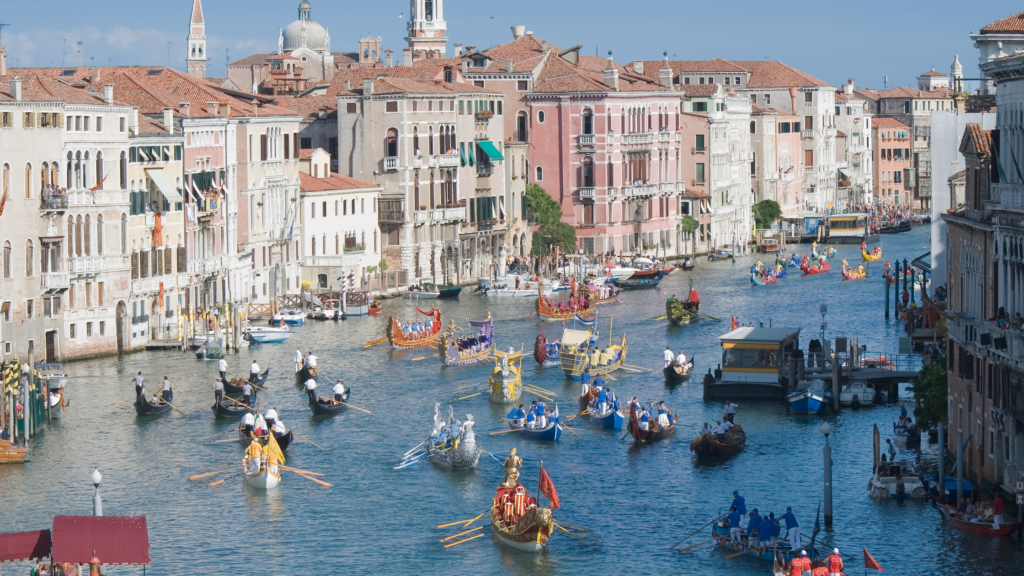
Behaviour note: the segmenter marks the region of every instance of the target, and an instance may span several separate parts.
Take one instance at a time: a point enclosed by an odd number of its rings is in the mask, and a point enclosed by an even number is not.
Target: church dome
[[[290,52],[303,47],[316,51],[326,51],[328,43],[328,34],[324,27],[312,20],[296,20],[283,29],[282,33],[283,39],[283,51]]]

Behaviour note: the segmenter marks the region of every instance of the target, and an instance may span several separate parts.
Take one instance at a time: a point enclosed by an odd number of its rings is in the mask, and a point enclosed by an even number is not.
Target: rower
[[[671,423],[669,415],[664,402],[659,402],[658,409],[658,424],[663,428],[668,427]]]
[[[762,519],[758,512],[758,508],[753,508],[749,515],[747,530],[748,544],[750,546],[756,546],[758,541],[757,537],[754,536],[757,532],[762,521]]]
[[[226,360],[222,357],[218,362],[218,368],[221,378],[224,379],[226,378],[226,373],[228,368]]]
[[[255,419],[252,413],[247,411],[242,420],[242,425],[244,428],[247,436],[251,436],[254,427]]]
[[[802,576],[812,576],[812,565],[811,560],[807,556],[806,550],[801,550],[801,557],[800,559],[802,572]]]
[[[896,451],[890,439],[886,439],[887,448],[887,452],[889,455],[889,460],[892,461],[894,460],[896,455]]]
[[[762,548],[769,548],[772,543],[772,533],[777,522],[777,521],[774,517],[774,513],[770,512],[768,516],[764,518],[762,522],[759,526],[758,535],[759,533],[759,546]]]
[[[216,379],[213,386],[215,395],[215,401],[218,405],[222,402],[224,393],[224,383],[222,379]]]
[[[791,559],[789,571],[788,576],[802,576],[803,573],[801,560],[799,556],[794,554],[793,558]]]
[[[242,388],[243,398],[243,402],[248,405],[252,404],[254,393],[254,388],[250,382],[246,381]]]
[[[601,390],[605,388],[605,382],[603,378],[599,375],[595,378],[594,383],[594,387],[598,389],[599,390]]]
[[[521,427],[525,426],[526,413],[524,409],[524,405],[520,404],[518,408],[515,411],[514,417],[517,424]]]
[[[317,402],[316,388],[317,384],[315,379],[311,378],[305,382],[305,390],[308,396],[310,402]]]
[[[685,367],[687,361],[685,353],[681,349],[677,357],[676,356],[676,361],[677,365],[681,367]]]
[[[161,395],[163,400],[170,401],[172,394],[171,386],[169,381],[166,375],[163,380],[162,389]]]
[[[800,529],[791,507],[787,507],[786,512],[779,518],[786,521],[787,539],[793,551],[800,549],[802,545]]]
[[[259,472],[260,466],[260,462],[262,455],[262,447],[258,441],[254,438],[245,451],[242,463],[246,465],[249,474],[255,474]]]
[[[310,368],[316,368],[317,364],[317,357],[311,352],[310,352],[307,357],[307,363]]]
[[[335,402],[336,401],[339,403],[343,403],[345,390],[342,380],[339,378],[333,388]]]
[[[546,407],[542,400],[536,407],[536,410],[538,422],[538,427],[542,429],[547,426],[547,422]]]
[[[536,416],[533,408],[531,407],[529,411],[526,415],[526,428],[532,429],[536,427]]]
[[[603,413],[607,411],[608,402],[607,391],[603,388],[598,387],[599,391],[597,399],[597,404],[599,413]]]
[[[732,506],[727,517],[730,529],[730,541],[738,543],[741,542],[741,533],[742,529],[740,525],[742,516],[737,510],[736,506]]]
[[[731,401],[727,400],[724,409],[724,419],[730,422],[734,422],[735,410],[739,405],[731,403]]]
[[[611,405],[614,412],[620,412],[620,404],[618,400],[616,395],[609,390],[609,394],[611,401]]]
[[[709,426],[707,422],[704,422],[703,428],[699,431],[699,434],[702,435],[708,434],[712,434],[714,430]]]
[[[289,432],[282,420],[278,419],[274,422],[272,430],[276,437],[280,437],[285,435]]]
[[[839,552],[838,548],[833,548],[833,554],[829,555],[826,561],[829,576],[841,576],[843,568],[844,568],[842,559]]]
[[[294,355],[295,368],[295,372],[299,372],[301,370],[303,363],[303,356],[300,348],[297,348]]]
[[[256,382],[259,378],[259,374],[260,368],[257,362],[254,359],[250,366],[250,370],[249,381],[252,382]]]
[[[144,395],[145,388],[144,387],[144,379],[140,370],[137,375],[133,378],[135,386],[137,398]]]
[[[673,362],[674,356],[669,346],[667,346],[664,352],[664,360],[665,362],[664,367],[666,368],[670,366]]]
[[[590,370],[588,365],[581,374],[580,377],[581,382],[585,385],[589,385],[591,380]]]
[[[743,527],[746,522],[746,510],[745,499],[741,496],[740,496],[738,490],[733,492],[734,499],[732,505],[737,511],[740,515],[740,526]]]
[[[276,423],[278,419],[278,415],[275,408],[270,408],[266,413],[264,417],[269,427],[273,427],[275,423]]]
[[[649,430],[649,414],[644,410],[641,414],[639,424],[640,429],[645,431]]]

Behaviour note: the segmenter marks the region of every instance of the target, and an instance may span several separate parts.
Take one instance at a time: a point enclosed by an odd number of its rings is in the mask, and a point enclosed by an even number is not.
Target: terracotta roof
[[[948,88],[939,88],[933,91],[925,91],[914,88],[900,86],[879,93],[879,98],[901,98],[924,99],[933,99],[952,98],[953,94]]]
[[[1024,33],[1024,11],[1023,12],[998,20],[984,27],[980,31],[981,34],[1019,33]]]
[[[325,178],[315,178],[304,173],[300,173],[300,191],[307,192],[345,190],[372,189],[380,189],[377,184],[372,183],[341,175],[335,175]]]
[[[359,59],[359,54],[356,52],[335,52],[331,53],[334,58],[335,65],[354,63],[358,63]]]
[[[837,130],[836,137],[841,138],[846,138],[847,136],[847,134],[839,130]]]
[[[337,102],[336,97],[325,95],[315,95],[313,96],[294,97],[286,96],[277,96],[276,101],[279,106],[300,114],[309,120],[316,120],[320,119],[320,111],[327,112],[327,118],[336,117],[337,109]]]
[[[706,61],[669,61],[669,66],[672,70],[674,75],[681,73],[724,73],[749,72],[751,71],[735,63],[719,58]],[[644,74],[653,78],[657,78],[659,70],[664,66],[664,60],[654,60],[652,61],[644,61],[643,66]],[[634,67],[631,63],[630,67],[631,71]]]
[[[877,102],[880,98],[878,91],[870,88],[854,88],[853,93],[860,97],[870,101]]]
[[[63,102],[71,104],[96,105],[103,105],[102,88],[98,91],[94,89],[94,93],[45,76],[32,74],[23,69],[19,70],[8,69],[8,76],[0,77],[0,101],[15,101],[10,92],[10,83],[16,77],[22,80],[22,101],[35,102]]]
[[[681,195],[682,197],[699,199],[702,198],[710,198],[710,194],[699,189],[691,188],[685,188]]]
[[[950,177],[951,182],[952,181],[964,181],[966,176],[966,170],[962,170],[958,172],[957,172]]]
[[[832,85],[795,69],[780,62],[774,61],[736,61],[733,63],[751,71],[751,76],[746,87],[750,89],[825,86]]]
[[[143,114],[139,114],[138,119],[138,133],[143,135],[156,136],[173,136],[181,137],[181,132],[176,126],[175,130],[175,134],[169,134],[163,123],[162,118],[159,120],[150,117]]]
[[[443,80],[443,67],[431,66],[415,66],[411,67],[399,66],[376,68],[363,67],[339,69],[332,78],[326,93],[329,97],[345,94],[344,84],[346,80],[351,84],[348,94],[362,93],[362,79],[395,78],[405,78],[425,82],[432,82],[439,78]]]
[[[991,147],[992,141],[991,134],[991,130],[983,130],[978,123],[967,123],[966,129],[972,139],[975,150],[980,157],[985,158],[991,156]]]
[[[483,53],[493,60],[490,66],[484,70],[470,68],[470,73],[508,73],[508,60],[513,63],[513,72],[521,73],[530,72],[541,62],[545,54],[543,48],[543,41],[532,35],[525,35],[509,43],[500,45],[487,49]],[[546,48],[556,58],[563,50],[549,43]]]
[[[798,117],[798,115],[789,111],[781,110],[763,106],[755,103],[751,103],[752,114],[772,114],[781,117]]]
[[[561,58],[548,58],[548,59],[537,79],[534,92],[541,93],[593,92],[603,93],[612,91],[604,82],[603,71],[609,61],[595,57],[580,57],[580,65],[574,66]],[[626,72],[622,66],[614,65],[619,72],[619,92],[668,92],[659,84],[643,77]],[[604,60],[604,65],[599,67],[598,60]]]
[[[945,75],[933,69],[932,70],[921,75],[923,77],[933,77],[935,76],[944,77]]]
[[[718,84],[700,84],[694,85],[682,85],[678,87],[686,97],[709,97],[713,95],[717,92],[720,85]]]
[[[315,151],[320,149],[304,148],[300,150],[300,154],[299,159],[301,160],[310,159]]]
[[[872,117],[872,126],[882,128],[905,128],[909,129],[909,126],[893,118],[883,117]]]
[[[228,64],[228,68],[235,67],[250,67],[254,65],[258,66],[265,65],[270,58],[276,54],[253,54],[244,58]]]
[[[294,60],[298,61],[299,59],[289,54],[275,54],[267,58],[268,61],[273,60]]]

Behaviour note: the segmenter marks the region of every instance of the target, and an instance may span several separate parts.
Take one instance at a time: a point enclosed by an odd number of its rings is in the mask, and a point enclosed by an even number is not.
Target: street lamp
[[[99,490],[99,486],[102,480],[102,476],[97,467],[91,474],[90,478],[95,488],[93,502],[93,508],[94,506],[93,515],[96,516],[103,516],[102,507],[102,502]]]
[[[828,438],[832,430],[831,426],[827,421],[822,423],[820,430],[825,437],[824,456],[824,500],[825,512],[824,517],[826,526],[832,526],[832,468],[831,447]]]

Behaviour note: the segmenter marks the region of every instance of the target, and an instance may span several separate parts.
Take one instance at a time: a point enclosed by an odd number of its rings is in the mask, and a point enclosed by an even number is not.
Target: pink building
[[[872,118],[872,129],[874,142],[875,192],[876,203],[913,208],[913,193],[914,183],[906,180],[913,166],[913,158],[911,152],[911,127],[893,118]]]

